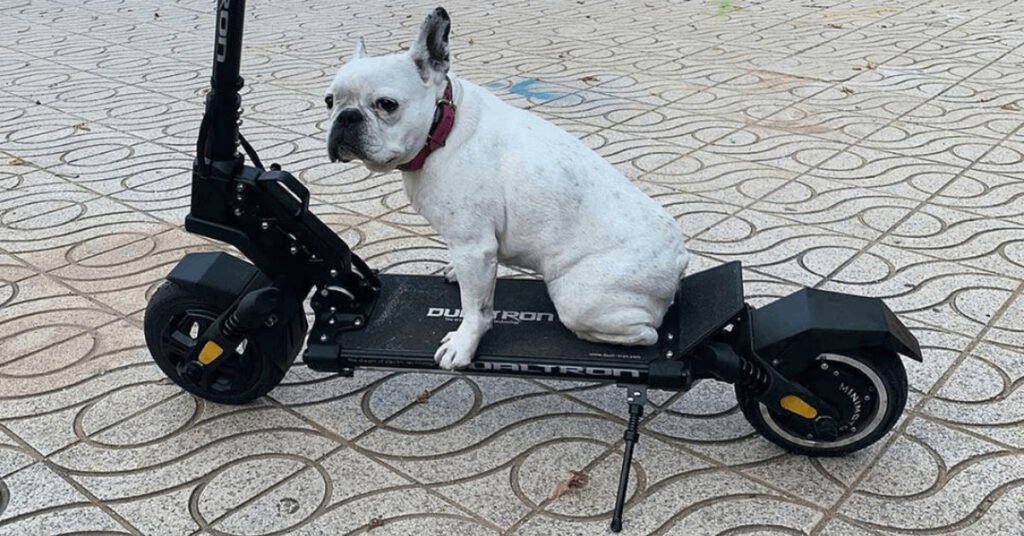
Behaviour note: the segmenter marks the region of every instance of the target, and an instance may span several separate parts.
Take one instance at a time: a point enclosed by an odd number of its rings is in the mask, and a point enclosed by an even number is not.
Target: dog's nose
[[[335,121],[342,128],[357,124],[363,121],[363,115],[358,109],[350,108],[341,111],[338,115]]]

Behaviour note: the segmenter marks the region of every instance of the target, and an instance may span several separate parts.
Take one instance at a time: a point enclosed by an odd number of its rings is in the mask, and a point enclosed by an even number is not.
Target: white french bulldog
[[[689,260],[677,221],[602,158],[569,133],[525,111],[506,104],[486,90],[449,73],[449,16],[442,7],[430,12],[409,52],[369,57],[361,39],[352,57],[334,77],[325,99],[332,116],[327,148],[331,161],[359,159],[369,169],[380,173],[402,168],[405,189],[415,209],[438,231],[449,247],[450,263],[444,275],[459,284],[463,319],[458,328],[443,338],[434,358],[444,370],[467,367],[493,319],[493,299],[498,261],[540,272],[562,323],[584,340],[626,345],[652,345]]]

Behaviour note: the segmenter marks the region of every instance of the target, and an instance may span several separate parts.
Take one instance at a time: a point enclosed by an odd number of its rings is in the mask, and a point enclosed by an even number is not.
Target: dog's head
[[[360,159],[372,171],[389,171],[413,159],[424,145],[434,118],[436,103],[443,95],[450,62],[448,44],[450,19],[446,11],[439,6],[427,16],[413,44],[407,52],[378,56],[369,56],[361,39],[357,45],[352,57],[338,72],[327,91],[325,101],[331,114],[327,149],[331,161]]]

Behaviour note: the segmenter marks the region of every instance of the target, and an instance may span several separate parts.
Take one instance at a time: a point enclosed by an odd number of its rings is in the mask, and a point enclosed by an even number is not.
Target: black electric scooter
[[[268,171],[239,131],[241,78],[239,74],[245,0],[219,0],[212,83],[198,137],[186,230],[234,245],[250,262],[222,253],[191,253],[182,259],[151,298],[145,314],[145,337],[151,354],[164,373],[184,389],[212,402],[244,404],[271,391],[282,379],[307,339],[304,361],[311,369],[351,376],[356,368],[438,370],[432,356],[441,338],[460,321],[458,288],[439,277],[376,273],[308,209],[309,191],[294,177],[273,163]],[[683,278],[654,347],[628,347],[583,342],[563,327],[541,281],[499,279],[495,293],[496,318],[466,373],[614,382],[626,388],[629,416],[624,438],[623,461],[611,528],[620,531],[630,465],[648,388],[685,391],[697,380],[712,379],[733,383],[742,413],[760,434],[791,452],[830,457],[862,449],[881,438],[897,421],[906,403],[908,384],[899,353],[921,361],[919,342],[880,300],[805,288],[757,310],[744,303],[740,264],[734,262]],[[309,330],[302,304],[311,293],[314,326]],[[249,157],[250,166],[237,151],[240,143]]]

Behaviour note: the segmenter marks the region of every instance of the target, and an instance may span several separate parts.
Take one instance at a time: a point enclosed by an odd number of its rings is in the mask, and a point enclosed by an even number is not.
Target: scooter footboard
[[[659,337],[659,344],[647,347],[600,344],[581,340],[562,325],[542,281],[500,278],[497,283],[495,293],[495,318],[491,330],[485,335],[467,372],[650,384],[672,383],[664,388],[682,388],[688,371],[684,360],[666,360],[661,357],[679,334]],[[304,359],[312,369],[336,371],[364,367],[368,368],[437,369],[433,356],[445,334],[456,329],[462,318],[458,285],[446,282],[442,277],[389,274],[381,274],[381,290],[370,317],[362,328],[337,335],[338,341],[328,340],[307,352]],[[318,340],[319,335],[315,326],[310,341]],[[340,346],[340,354],[325,348]]]
[[[752,311],[751,318],[754,351],[762,358],[773,363],[779,372],[786,374],[798,372],[808,362],[822,353],[861,350],[875,350],[904,355],[918,361],[922,360],[921,349],[917,340],[881,299],[857,296],[815,289],[803,289],[766,306]]]

